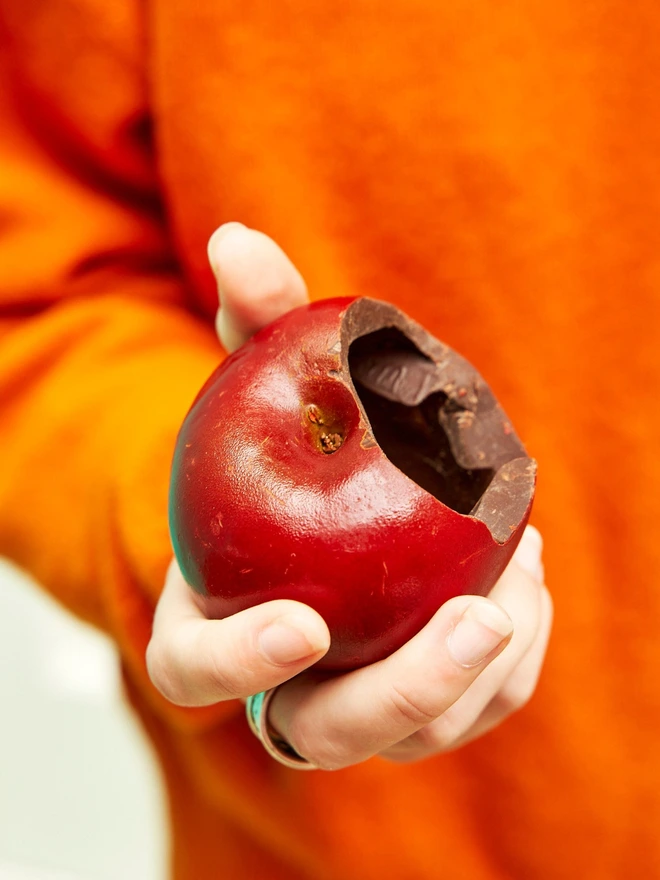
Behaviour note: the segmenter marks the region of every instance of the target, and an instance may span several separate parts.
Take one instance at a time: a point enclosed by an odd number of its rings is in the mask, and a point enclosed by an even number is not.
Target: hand
[[[324,620],[303,603],[282,600],[266,603],[222,620],[207,620],[201,613],[175,562],[171,564],[156,612],[146,663],[154,685],[172,702],[186,706],[200,706],[250,695],[282,684],[270,705],[270,724],[303,756],[322,769],[337,769],[359,763],[376,754],[395,761],[412,761],[455,748],[491,729],[526,703],[534,691],[544,658],[552,620],[552,602],[543,582],[540,534],[529,526],[511,563],[488,597],[462,596],[445,603],[422,631],[389,658],[365,668],[335,676],[308,670],[328,649],[330,638]],[[217,279],[221,304],[216,324],[221,341],[230,352],[276,316],[308,301],[304,280],[272,239],[233,222],[218,229],[209,242],[209,257]]]

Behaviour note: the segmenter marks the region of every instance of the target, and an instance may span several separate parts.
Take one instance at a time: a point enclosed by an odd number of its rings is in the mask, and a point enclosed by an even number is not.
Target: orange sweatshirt
[[[93,0],[0,0],[3,77],[0,109],[0,551],[26,567],[69,608],[113,635],[122,653],[127,690],[161,756],[170,796],[176,880],[226,877],[277,880],[460,880],[660,877],[658,561],[660,388],[660,6],[653,0],[576,3],[572,0],[451,0],[266,2]],[[279,241],[306,277],[314,298],[364,293],[393,301],[474,362],[488,380],[541,466],[534,520],[546,538],[547,575],[558,607],[555,637],[538,695],[516,718],[469,747],[415,766],[392,766],[378,759],[341,773],[294,773],[271,762],[250,734],[237,704],[188,711],[168,705],[148,683],[143,655],[170,551],[166,520],[168,470],[175,433],[198,388],[221,356],[212,328],[216,294],[205,256],[206,239],[217,225],[232,218],[261,229]]]

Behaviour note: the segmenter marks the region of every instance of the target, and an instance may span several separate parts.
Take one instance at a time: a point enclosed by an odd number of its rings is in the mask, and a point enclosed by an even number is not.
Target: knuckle
[[[220,665],[215,651],[211,650],[208,641],[186,632],[170,632],[167,639],[153,637],[147,648],[146,659],[148,674],[155,687],[169,702],[182,707],[195,707],[219,701],[233,695],[233,688],[226,671]]]
[[[336,739],[329,735],[325,735],[308,725],[303,721],[297,721],[292,724],[289,741],[296,752],[322,770],[331,771],[342,769],[356,762],[352,760],[346,744],[340,744],[340,738]]]
[[[450,708],[431,722],[412,734],[407,741],[418,751],[428,754],[436,754],[444,752],[451,748],[453,743],[464,733],[465,723],[452,712]]]
[[[437,717],[433,707],[425,705],[418,697],[408,694],[395,685],[393,685],[389,694],[390,704],[389,710],[395,721],[400,722],[402,719],[417,726],[429,724]]]
[[[522,678],[506,683],[494,698],[496,704],[503,716],[509,715],[521,709],[529,703],[535,691],[536,683],[534,679]]]
[[[416,762],[428,757],[450,751],[463,734],[465,725],[461,720],[453,717],[449,710],[429,724],[421,728],[387,751],[383,756],[394,763],[405,764]]]
[[[147,648],[146,655],[146,664],[149,678],[158,691],[170,702],[176,705],[186,705],[186,695],[182,683],[170,656],[160,641],[152,638]]]

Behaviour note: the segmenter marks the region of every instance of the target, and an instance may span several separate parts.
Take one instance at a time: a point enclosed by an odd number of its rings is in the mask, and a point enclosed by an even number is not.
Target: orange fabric
[[[657,641],[660,471],[660,357],[660,123],[658,119],[660,10],[656,2],[540,0],[493,5],[485,0],[228,4],[212,0],[135,3],[92,0],[2,0],[3,79],[0,156],[0,550],[28,568],[71,609],[114,635],[123,653],[128,691],[162,757],[170,793],[176,880],[224,877],[491,880],[495,878],[619,878],[660,876]],[[205,257],[206,240],[216,225],[232,218],[264,230],[282,244],[307,278],[313,297],[364,293],[394,301],[475,362],[490,382],[541,466],[534,520],[545,535],[547,574],[558,604],[556,630],[542,684],[531,705],[492,735],[453,754],[408,768],[375,761],[338,774],[295,774],[270,763],[250,736],[236,705],[197,711],[170,708],[148,684],[142,656],[167,559],[166,496],[170,450],[185,409],[221,354],[211,330],[216,297]]]

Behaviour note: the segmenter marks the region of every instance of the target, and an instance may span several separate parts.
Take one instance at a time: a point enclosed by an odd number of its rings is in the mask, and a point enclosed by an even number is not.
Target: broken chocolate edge
[[[460,413],[471,412],[475,418],[488,416],[489,428],[501,424],[501,433],[490,431],[489,435],[495,438],[491,455],[484,454],[482,449],[470,444],[472,436],[461,436],[462,446],[455,448],[456,459],[464,467],[476,466],[473,462],[464,463],[463,450],[474,453],[473,459],[482,467],[492,467],[495,473],[488,487],[470,513],[453,512],[458,516],[465,516],[483,523],[498,544],[506,543],[529,514],[535,491],[537,464],[527,454],[510,421],[484,379],[472,364],[396,307],[388,303],[363,296],[348,304],[341,321],[340,340],[341,379],[352,389],[361,414],[361,427],[365,433],[361,442],[364,448],[378,446],[368,416],[352,378],[349,362],[350,345],[359,338],[389,327],[395,328],[414,344],[416,348],[440,370],[450,367],[455,378],[451,377],[439,387]],[[451,426],[443,425],[452,445],[456,438]],[[464,388],[467,392],[461,397]]]

